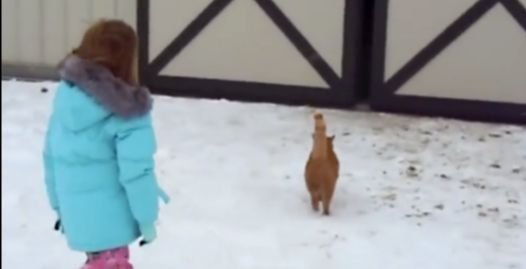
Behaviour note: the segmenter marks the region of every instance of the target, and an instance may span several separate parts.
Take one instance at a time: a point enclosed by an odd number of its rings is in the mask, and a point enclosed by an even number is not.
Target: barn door
[[[333,0],[329,1],[311,0],[292,1],[285,0],[138,0],[138,29],[140,37],[140,67],[143,80],[157,93],[172,95],[184,95],[286,103],[348,106],[352,104],[360,76],[361,26],[362,0]]]
[[[450,116],[471,119],[526,123],[526,0],[407,0],[399,1],[377,0],[375,8],[375,22],[373,56],[372,89],[372,103],[374,108],[381,110],[416,113],[429,115]]]

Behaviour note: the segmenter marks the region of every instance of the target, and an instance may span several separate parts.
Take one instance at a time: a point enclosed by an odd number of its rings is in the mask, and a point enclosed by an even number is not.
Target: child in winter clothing
[[[112,268],[132,268],[128,261],[128,245],[142,236],[142,243],[151,243],[156,237],[155,222],[158,216],[159,198],[168,199],[157,183],[154,171],[154,155],[156,144],[150,113],[152,101],[148,90],[138,85],[135,69],[137,38],[133,29],[123,22],[115,20],[97,22],[87,30],[79,47],[62,62],[59,69],[60,78],[46,137],[44,152],[45,182],[50,203],[58,218],[57,224],[64,234],[71,249],[88,253],[85,269]]]

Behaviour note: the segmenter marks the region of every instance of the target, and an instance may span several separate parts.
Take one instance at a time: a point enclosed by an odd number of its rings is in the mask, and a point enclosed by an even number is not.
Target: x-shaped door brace
[[[497,4],[501,3],[511,15],[522,27],[526,32],[526,8],[517,0],[480,0],[465,12],[424,48],[390,78],[384,85],[386,93],[394,93],[446,48],[467,30],[472,26]],[[382,78],[383,81],[383,73]]]
[[[319,74],[330,87],[334,89],[339,88],[341,80],[337,74],[325,60],[320,55],[307,39],[287,17],[283,11],[271,0],[254,0],[285,35],[289,40],[309,63]],[[155,76],[175,57],[215,18],[234,0],[214,0],[211,4],[206,7],[181,33],[170,42],[168,46],[161,51],[147,66],[145,71],[148,76]]]

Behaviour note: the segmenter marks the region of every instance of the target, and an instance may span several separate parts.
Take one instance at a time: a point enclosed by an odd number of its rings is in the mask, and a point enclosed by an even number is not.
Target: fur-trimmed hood
[[[111,113],[119,117],[127,119],[142,116],[146,114],[151,110],[152,104],[152,99],[147,88],[139,86],[133,86],[114,76],[107,68],[92,62],[82,59],[75,55],[70,55],[63,61],[59,67],[59,75],[61,79],[75,86],[91,97],[104,108]]]

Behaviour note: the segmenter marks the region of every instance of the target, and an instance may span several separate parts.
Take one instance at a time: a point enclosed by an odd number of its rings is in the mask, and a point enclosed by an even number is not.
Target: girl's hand
[[[145,246],[143,245],[149,244],[155,240],[157,235],[155,226],[152,224],[150,225],[141,225],[140,228],[142,239],[139,243],[140,246]]]

